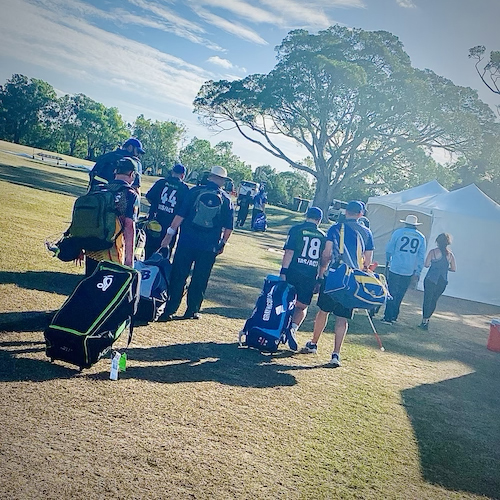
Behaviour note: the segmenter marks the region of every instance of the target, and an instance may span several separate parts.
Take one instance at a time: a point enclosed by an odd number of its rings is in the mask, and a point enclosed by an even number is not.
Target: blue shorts
[[[352,319],[354,314],[354,309],[347,308],[338,302],[333,299],[328,295],[323,292],[324,288],[324,282],[321,288],[317,303],[318,307],[324,312],[332,313],[336,316],[342,317],[348,319]]]

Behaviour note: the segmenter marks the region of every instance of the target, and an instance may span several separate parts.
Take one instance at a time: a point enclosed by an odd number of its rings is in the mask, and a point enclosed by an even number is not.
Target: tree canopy
[[[369,176],[375,184],[384,184],[384,167],[397,169],[401,175],[411,173],[418,150],[430,154],[433,148],[442,148],[455,153],[481,149],[483,125],[493,122],[494,116],[490,108],[479,100],[475,91],[458,86],[428,70],[414,69],[400,41],[393,35],[385,31],[369,32],[359,29],[350,29],[336,25],[314,35],[304,30],[292,30],[277,49],[277,64],[269,74],[255,74],[236,81],[208,81],[201,88],[194,102],[195,109],[208,126],[220,129],[235,128],[245,137],[277,158],[287,161],[292,167],[312,175],[316,180],[315,204],[324,208],[347,186],[356,184]],[[312,160],[311,165],[293,159],[280,145],[279,136],[291,138],[304,147]]]

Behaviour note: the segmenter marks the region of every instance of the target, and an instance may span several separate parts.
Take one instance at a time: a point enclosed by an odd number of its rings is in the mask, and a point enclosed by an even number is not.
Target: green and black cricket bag
[[[91,191],[77,198],[74,204],[71,224],[67,232],[70,237],[78,239],[83,249],[93,251],[105,250],[111,248],[117,236],[116,225],[117,212],[116,205],[116,198],[119,192],[127,188],[127,186],[111,184],[97,191]]]
[[[91,276],[81,281],[56,314],[44,333],[46,344],[46,354],[52,361],[61,360],[77,366],[81,369],[90,367],[109,352],[113,344],[128,327],[129,337],[127,347],[130,342],[133,330],[133,317],[136,312],[139,299],[140,273],[129,267],[106,261],[101,261]]]

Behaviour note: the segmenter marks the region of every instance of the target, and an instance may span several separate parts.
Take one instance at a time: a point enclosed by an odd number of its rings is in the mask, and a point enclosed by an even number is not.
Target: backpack
[[[215,190],[207,188],[203,188],[198,194],[193,205],[194,214],[191,220],[192,224],[207,229],[212,229],[218,226],[223,205],[223,198],[219,190]]]
[[[114,179],[114,173],[120,159],[123,158],[123,154],[117,153],[117,151],[113,151],[108,153],[107,153],[98,158],[94,166],[90,172],[91,181],[91,185],[104,185]]]
[[[72,221],[68,231],[69,236],[80,239],[82,249],[92,251],[97,251],[111,248],[117,237],[121,232],[116,233],[117,210],[116,209],[116,197],[119,192],[128,189],[128,186],[112,184],[98,191],[92,191],[85,194],[76,199],[73,209]]]
[[[266,352],[276,352],[280,343],[286,343],[290,332],[293,312],[296,301],[296,294],[295,287],[273,275],[268,275],[264,281],[264,285],[251,316],[246,322],[243,328],[239,333],[239,346],[246,346]]]

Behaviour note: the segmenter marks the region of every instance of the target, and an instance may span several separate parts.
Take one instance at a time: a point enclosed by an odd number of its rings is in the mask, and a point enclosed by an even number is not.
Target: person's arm
[[[366,271],[372,263],[373,255],[373,250],[365,250],[363,254],[363,258],[364,258],[363,263],[363,267]]]
[[[426,242],[425,237],[422,239],[418,249],[417,257],[416,262],[416,268],[414,272],[415,276],[420,276],[422,269],[424,265],[426,248]]]
[[[386,246],[386,263],[389,264],[394,253],[395,249],[395,241],[396,243],[395,233],[393,233],[389,241]]]
[[[425,260],[424,265],[425,268],[429,268],[431,264],[434,254],[434,249],[433,249],[431,250],[430,250]]]
[[[327,240],[323,251],[321,256],[319,269],[317,275],[318,279],[322,279],[331,261],[333,253],[333,241]]]
[[[280,276],[281,280],[286,281],[286,269],[287,271],[292,260],[294,254],[294,250],[290,249],[285,249],[285,252],[283,256],[281,267]],[[284,273],[281,271],[285,271]]]
[[[123,232],[124,242],[124,252],[125,256],[124,263],[126,266],[133,267],[134,254],[135,232],[135,223],[133,219],[126,217],[124,220]]]
[[[450,256],[450,260],[449,271],[452,272],[456,272],[456,263],[454,254],[450,252],[449,254]]]
[[[178,228],[182,223],[184,219],[184,218],[179,215],[175,215],[170,226],[167,230],[167,232],[160,245],[161,248],[167,248],[170,243],[174,234],[175,234]]]
[[[222,238],[220,242],[219,247],[217,254],[218,255],[222,254],[224,250],[225,245],[226,245],[229,238],[232,233],[232,229],[223,228],[222,233]]]

